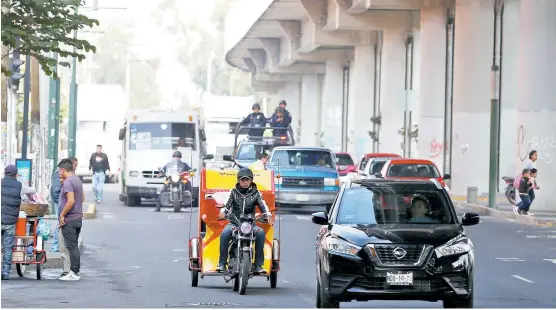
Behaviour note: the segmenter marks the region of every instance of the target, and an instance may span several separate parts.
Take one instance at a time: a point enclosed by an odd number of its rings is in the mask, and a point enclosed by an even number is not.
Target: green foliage
[[[83,0],[2,0],[1,25],[2,29],[1,38],[2,44],[11,48],[15,48],[16,38],[20,38],[18,49],[21,55],[31,55],[37,59],[43,71],[48,75],[57,76],[53,69],[58,65],[69,67],[71,63],[64,61],[58,61],[50,56],[51,52],[58,53],[60,57],[75,57],[81,62],[85,57],[85,52],[96,51],[95,47],[86,40],[77,39],[73,37],[73,31],[92,27],[99,24],[98,21],[76,12],[76,8],[84,4]],[[2,73],[9,74],[9,69],[2,66]],[[2,55],[3,59],[9,55]]]

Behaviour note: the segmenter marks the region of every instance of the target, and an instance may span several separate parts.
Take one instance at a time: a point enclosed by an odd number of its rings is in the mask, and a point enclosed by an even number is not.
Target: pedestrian
[[[284,110],[284,124],[286,128],[291,125],[292,120],[291,113],[286,109],[287,105],[287,103],[285,100],[281,100],[279,103],[279,107],[283,108]]]
[[[535,150],[533,150],[529,152],[529,158],[524,164],[524,169],[528,169],[531,171],[531,175],[536,181],[537,171],[536,162],[538,159],[538,152]],[[535,190],[534,192],[535,187],[533,185],[529,191],[529,197],[530,201],[529,208],[532,204],[532,203],[535,198]],[[534,168],[534,172],[533,174],[533,170]]]
[[[522,173],[522,177],[518,186],[517,191],[521,199],[521,201],[514,206],[514,212],[518,215],[527,215],[530,205],[529,191],[532,186],[532,180],[530,179],[531,175],[529,169],[523,169]]]
[[[256,137],[262,137],[264,133],[264,129],[266,126],[267,120],[264,114],[260,110],[260,104],[256,103],[252,105],[252,111],[238,126],[260,127],[262,129],[249,129],[249,136]]]
[[[22,186],[21,182],[17,181],[18,169],[13,165],[8,165],[5,169],[5,176],[1,181],[1,227],[2,249],[3,253],[2,262],[2,280],[9,280],[9,275],[11,270],[13,245],[15,237],[16,223],[19,216],[21,200],[21,192]]]
[[[102,152],[102,145],[99,144],[95,153],[92,154],[90,159],[89,170],[93,172],[93,177],[92,181],[93,189],[94,196],[97,203],[101,203],[103,195],[103,189],[106,177],[106,173],[111,170],[110,169],[108,158],[106,154]]]
[[[58,279],[64,281],[76,281],[80,280],[80,251],[78,245],[78,241],[82,226],[82,217],[83,215],[82,208],[85,197],[82,184],[81,179],[74,174],[74,169],[72,161],[68,158],[61,160],[58,166],[61,179],[62,179],[62,186],[59,203],[60,210],[59,223],[59,243],[61,255],[65,270],[69,269],[69,272],[62,274]]]
[[[266,163],[267,165],[269,155],[267,153],[263,152],[259,157],[259,159],[248,168],[252,170],[253,171],[257,171],[266,170]]]
[[[60,177],[59,171],[57,170],[52,177],[51,182],[51,187],[50,192],[54,207],[56,212],[57,218],[59,217],[60,213],[59,202],[59,198],[62,186],[62,181]],[[53,252],[59,252],[59,242],[58,229],[54,230],[53,242],[50,251]],[[73,157],[67,157],[72,161],[74,170],[78,167],[78,162],[77,158]],[[57,221],[57,227],[59,224]]]

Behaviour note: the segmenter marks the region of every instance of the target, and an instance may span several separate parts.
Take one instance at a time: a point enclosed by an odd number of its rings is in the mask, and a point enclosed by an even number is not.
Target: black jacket
[[[89,169],[92,169],[93,172],[104,172],[111,169],[110,168],[108,158],[106,154],[104,153],[97,154],[96,152],[91,155],[90,160]],[[95,161],[97,156],[101,156],[101,161],[99,162]]]
[[[191,171],[192,169],[187,163],[183,162],[180,160],[177,165],[180,173],[186,171]],[[166,164],[163,169],[164,173],[166,173],[168,168],[168,166],[174,165],[174,162],[170,162]]]
[[[256,211],[256,205],[259,205],[261,211],[269,216],[271,215],[270,211],[264,200],[262,194],[258,191],[256,183],[252,183],[252,186],[246,190],[240,187],[239,182],[235,188],[231,190],[229,198],[227,202],[221,211],[227,214],[231,212],[234,216],[230,217],[230,223],[238,225],[237,221],[245,209],[245,214],[254,214]]]
[[[265,116],[262,112],[257,112],[259,113],[250,113],[238,126],[260,127],[262,129],[250,129],[248,134],[254,136],[258,135],[262,135],[264,133],[264,129],[266,126],[267,120]]]
[[[286,135],[287,131],[287,128],[289,124],[287,115],[284,113],[281,121],[278,121],[278,117],[275,113],[270,119],[270,126],[272,127],[276,127],[285,128],[283,129],[273,129],[273,132],[274,136],[285,135]]]
[[[530,187],[531,189],[531,184],[529,184],[529,178],[523,177],[520,182],[518,189],[518,193],[521,194],[528,194]]]
[[[19,216],[21,200],[21,195],[22,185],[19,181],[14,178],[10,176],[5,176],[1,181],[1,223],[4,225],[11,225],[16,223]]]

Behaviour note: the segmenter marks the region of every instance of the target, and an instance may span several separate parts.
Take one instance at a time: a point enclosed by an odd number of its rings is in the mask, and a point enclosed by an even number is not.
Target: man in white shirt
[[[259,159],[249,167],[252,171],[257,171],[266,170],[266,163],[267,165],[269,155],[268,154],[263,152],[259,157]]]

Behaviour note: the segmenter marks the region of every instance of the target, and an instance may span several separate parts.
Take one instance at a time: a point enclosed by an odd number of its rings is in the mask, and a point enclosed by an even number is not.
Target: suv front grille
[[[145,178],[157,178],[159,172],[157,171],[142,171],[142,176]]]
[[[375,244],[374,246],[377,254],[381,262],[385,265],[412,265],[418,263],[421,256],[423,252],[424,245],[404,245],[382,244]],[[397,257],[393,254],[397,251],[405,252],[405,255],[402,257]]]
[[[284,177],[282,180],[282,187],[287,188],[324,188],[324,179],[322,178],[294,178]]]
[[[391,290],[391,289],[408,290],[416,292],[424,292],[439,291],[450,292],[452,291],[448,284],[441,278],[414,278],[413,286],[405,287],[391,287],[387,284],[386,279],[387,278],[380,277],[376,278],[362,278],[355,280],[351,287],[359,287],[364,289],[376,291]]]

